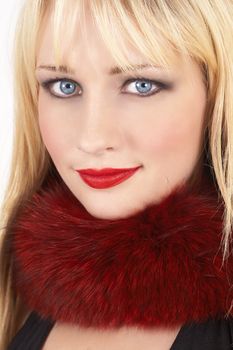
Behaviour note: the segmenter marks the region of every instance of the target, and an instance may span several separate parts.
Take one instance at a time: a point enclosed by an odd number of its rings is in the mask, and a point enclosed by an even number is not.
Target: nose
[[[116,122],[114,119],[114,115],[110,112],[110,108],[108,107],[106,102],[104,103],[94,103],[89,101],[83,111],[81,120],[78,126],[78,137],[77,141],[79,150],[85,153],[95,155],[100,155],[108,151],[112,151],[116,149],[118,145],[118,129],[116,126]]]

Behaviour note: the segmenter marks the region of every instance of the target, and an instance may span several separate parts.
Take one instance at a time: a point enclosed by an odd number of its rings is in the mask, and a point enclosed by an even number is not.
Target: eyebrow
[[[42,69],[50,71],[63,73],[70,74],[75,74],[75,71],[67,66],[63,65],[61,65],[57,68],[56,66],[52,65],[41,65],[36,68],[37,70]],[[133,65],[126,68],[126,72],[129,71],[142,70],[146,68],[161,68],[160,66],[156,66],[152,64],[135,64],[137,65]],[[114,67],[112,67],[108,72],[109,75],[112,75],[121,74],[125,72],[120,67],[116,66]]]

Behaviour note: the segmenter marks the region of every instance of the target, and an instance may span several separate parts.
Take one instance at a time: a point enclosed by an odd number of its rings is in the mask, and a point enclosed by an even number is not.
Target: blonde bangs
[[[91,19],[95,25],[101,38],[118,66],[125,72],[132,68],[132,62],[130,62],[128,56],[130,47],[141,55],[146,63],[167,68],[173,65],[177,59],[177,55],[185,57],[188,53],[183,42],[179,36],[178,29],[176,33],[161,23],[161,16],[160,9],[157,10],[158,13],[153,13],[155,3],[151,8],[140,1],[98,0],[99,1],[81,0],[72,0],[67,3],[66,0],[53,1],[53,8],[52,12],[54,39],[54,54],[56,66],[69,65],[68,58],[63,51],[63,44],[60,37],[65,37],[71,48],[74,41],[74,35],[77,39],[77,32],[81,30],[80,34],[88,43],[88,38],[86,32],[86,19],[89,14]],[[167,23],[165,17],[164,22],[168,27],[171,26]],[[78,30],[76,25],[80,23]]]

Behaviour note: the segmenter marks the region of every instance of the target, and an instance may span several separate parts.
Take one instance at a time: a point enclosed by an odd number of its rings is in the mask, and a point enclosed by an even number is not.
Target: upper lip
[[[136,166],[138,167],[126,168],[110,168],[94,169],[90,168],[86,169],[76,169],[76,171],[77,171],[83,175],[102,176],[107,175],[113,175],[118,174],[124,172],[133,171],[137,169],[142,166]]]

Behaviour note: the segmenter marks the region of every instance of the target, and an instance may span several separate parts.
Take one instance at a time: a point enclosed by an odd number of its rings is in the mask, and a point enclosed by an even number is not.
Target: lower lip
[[[120,173],[114,175],[96,176],[83,174],[79,173],[80,176],[85,183],[91,187],[97,189],[102,189],[112,187],[117,185],[126,180],[135,174],[136,172],[140,167],[134,169]]]

